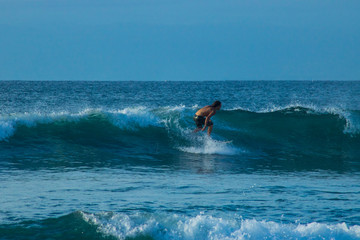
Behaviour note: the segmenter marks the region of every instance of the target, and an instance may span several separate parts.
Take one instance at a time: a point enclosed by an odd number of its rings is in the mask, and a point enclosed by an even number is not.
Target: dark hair
[[[210,107],[217,107],[221,105],[221,102],[217,100],[218,101],[215,101],[212,105],[211,103]]]

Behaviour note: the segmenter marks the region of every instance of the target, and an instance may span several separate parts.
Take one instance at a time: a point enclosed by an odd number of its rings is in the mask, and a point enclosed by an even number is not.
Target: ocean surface
[[[37,239],[138,239],[219,239],[360,239],[360,82],[302,81],[140,82],[46,82],[0,81],[0,240]],[[192,117],[196,110],[217,100],[222,101],[222,108],[213,118],[214,128],[210,138],[205,132],[193,133],[195,126]]]

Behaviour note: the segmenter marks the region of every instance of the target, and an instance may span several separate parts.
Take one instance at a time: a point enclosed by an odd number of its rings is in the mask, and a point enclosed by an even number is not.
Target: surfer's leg
[[[209,126],[208,127],[208,135],[210,136],[211,133],[213,128],[213,125]]]

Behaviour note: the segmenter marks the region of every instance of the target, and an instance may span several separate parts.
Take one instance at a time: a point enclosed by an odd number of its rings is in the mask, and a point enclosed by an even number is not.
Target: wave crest
[[[97,123],[102,122],[106,122],[120,128],[133,130],[150,126],[159,126],[159,119],[145,108],[140,107],[138,108],[126,108],[121,110],[109,111],[104,111],[100,109],[86,109],[80,112],[76,113],[61,112],[55,113],[32,113],[14,114],[0,117],[0,140],[6,140],[14,135],[19,127],[35,128],[39,125],[46,125],[54,127],[59,126],[69,125],[74,123],[89,122]],[[102,128],[104,126],[99,124]]]
[[[95,214],[81,213],[85,221],[95,225],[99,231],[107,235],[114,236],[119,239],[134,238],[141,236],[157,239],[224,239],[232,240],[233,239],[335,239],[358,239],[360,236],[360,225],[349,226],[345,223],[335,224],[327,224],[314,222],[306,224],[292,224],[278,223],[271,221],[260,221],[253,219],[244,219],[237,217],[216,217],[209,215],[201,214],[193,217],[174,214],[172,215],[136,213],[137,214],[129,215],[122,213],[107,213]]]

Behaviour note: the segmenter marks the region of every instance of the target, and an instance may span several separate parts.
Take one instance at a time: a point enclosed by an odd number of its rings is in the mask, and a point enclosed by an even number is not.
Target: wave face
[[[178,106],[176,107],[162,107],[151,109],[145,107],[127,108],[110,111],[106,111],[99,109],[89,109],[74,113],[63,112],[48,114],[32,113],[2,116],[0,120],[0,148],[6,151],[22,149],[32,150],[37,149],[46,154],[46,149],[52,149],[60,146],[69,149],[73,146],[87,147],[121,156],[131,156],[135,154],[210,154],[230,156],[247,157],[265,156],[276,159],[300,159],[304,161],[341,160],[359,161],[360,129],[360,111],[319,110],[298,106],[293,106],[277,110],[255,112],[239,109],[221,111],[214,117],[215,125],[212,138],[207,137],[205,133],[196,134],[192,133],[194,126],[192,115],[194,111],[193,107]]]
[[[200,240],[211,239],[217,240],[224,239],[230,240],[247,239],[282,239],[286,240],[297,239],[360,239],[360,225],[349,226],[345,223],[331,224],[327,224],[314,222],[306,224],[296,223],[279,223],[264,220],[260,221],[253,219],[244,219],[240,216],[233,216],[215,217],[210,215],[202,214],[191,216],[187,216],[176,214],[136,213],[111,213],[113,212],[94,214],[79,211],[62,217],[36,221],[23,222],[14,226],[4,225],[0,225],[0,234],[5,239],[75,239],[117,239],[121,240],[126,239],[158,239],[191,240],[196,239]]]
[[[229,130],[224,129],[224,135],[229,138],[235,139],[235,141],[250,148],[261,148],[261,150],[275,151],[280,149],[285,152],[294,151],[298,151],[305,155],[329,157],[345,157],[355,158],[358,153],[357,148],[360,142],[360,127],[359,123],[360,117],[360,111],[347,111],[347,112],[331,110],[323,111],[297,106],[269,112],[254,112],[239,110],[226,111],[219,116],[226,126],[230,126]]]

